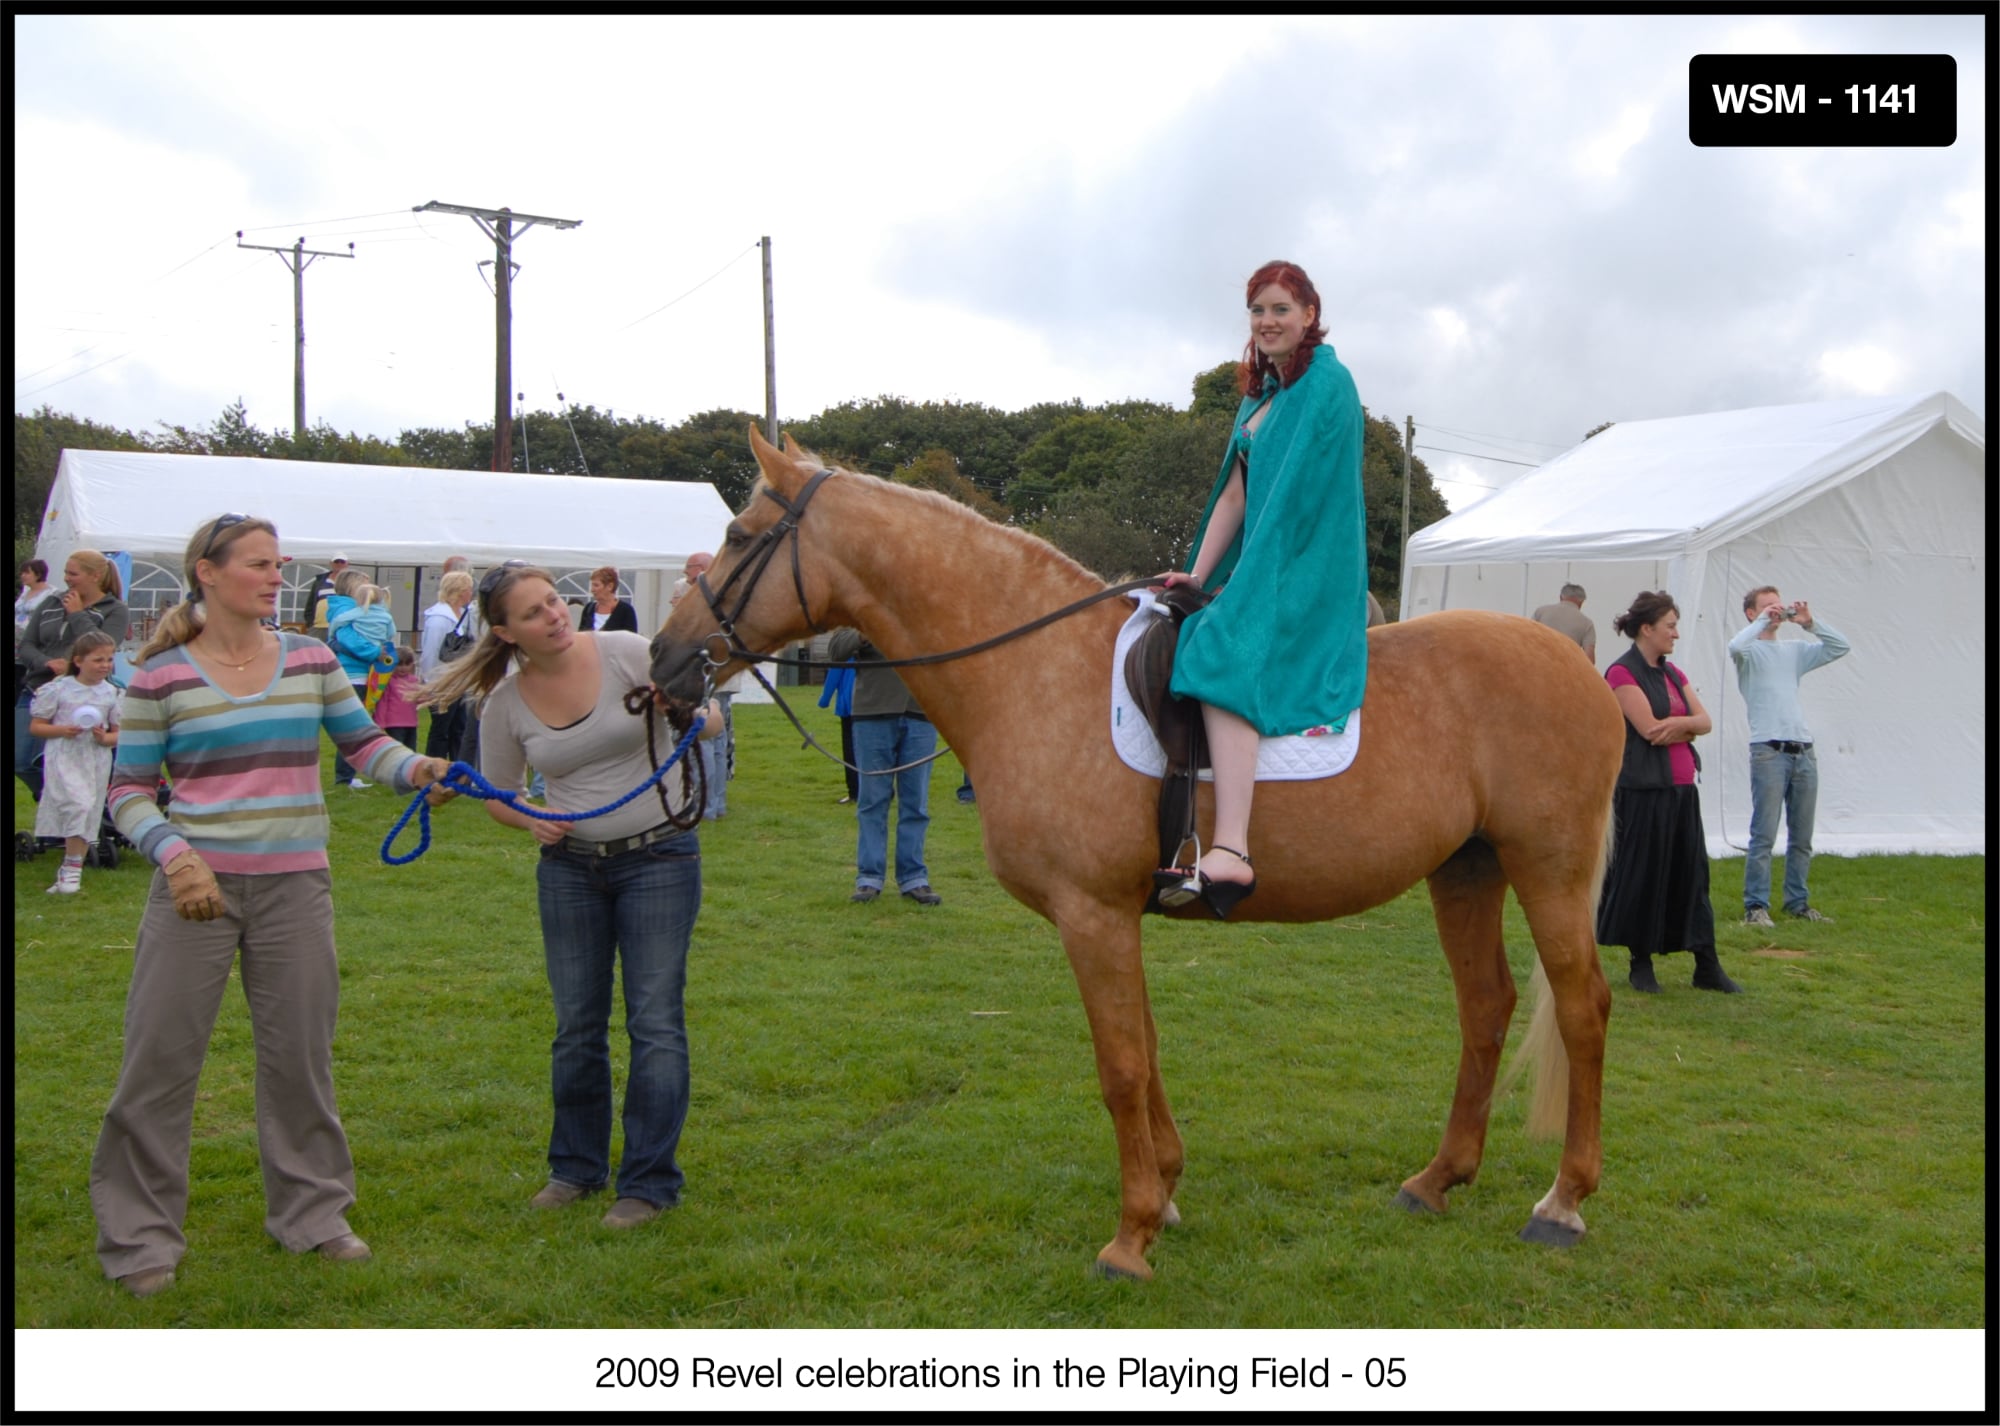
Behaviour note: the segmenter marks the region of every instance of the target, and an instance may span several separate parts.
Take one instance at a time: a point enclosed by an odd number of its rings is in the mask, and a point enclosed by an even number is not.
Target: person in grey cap
[[[334,581],[348,566],[349,561],[344,553],[337,552],[331,557],[330,566],[316,579],[309,592],[303,621],[314,635],[325,641],[329,639],[329,633],[325,600],[331,594]]]

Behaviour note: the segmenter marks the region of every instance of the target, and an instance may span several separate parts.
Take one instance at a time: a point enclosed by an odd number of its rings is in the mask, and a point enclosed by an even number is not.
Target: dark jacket
[[[118,597],[106,594],[98,602],[69,615],[59,597],[52,595],[36,608],[21,639],[16,659],[24,668],[24,687],[35,691],[60,676],[47,668],[50,661],[67,656],[76,639],[86,632],[100,629],[122,645],[130,630],[130,615],[127,607]]]
[[[302,617],[305,628],[309,631],[315,626],[315,613],[322,600],[331,595],[335,576],[334,572],[329,569],[321,573],[310,588]]]
[[[595,602],[588,602],[583,606],[579,627],[581,631],[625,631],[637,633],[638,628],[634,606],[628,600],[617,600],[614,610],[599,623]]]
[[[1627,717],[1623,762],[1616,786],[1621,789],[1670,789],[1674,786],[1670,750],[1667,746],[1653,744],[1641,736]],[[1623,667],[1633,674],[1656,719],[1671,717],[1667,684],[1670,677],[1665,659],[1658,667],[1650,664],[1635,644],[1609,666]],[[1683,680],[1674,677],[1684,707],[1691,708]],[[1699,771],[1700,761],[1698,751],[1695,755],[1695,768]]]
[[[881,654],[854,629],[841,629],[833,635],[828,648],[829,661],[855,663],[855,678],[851,717],[857,719],[905,716],[925,718],[923,710],[895,670],[880,665]]]

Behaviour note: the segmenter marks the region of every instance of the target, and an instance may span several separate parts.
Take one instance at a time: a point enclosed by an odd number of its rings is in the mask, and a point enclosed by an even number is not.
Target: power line
[[[404,214],[407,210],[399,209],[324,220],[311,220],[304,223],[291,222],[248,228],[241,231],[248,232],[269,231],[275,229],[298,230],[303,228],[324,227],[340,223]]]
[[[1413,448],[1463,456],[1530,468],[1535,468],[1544,463],[1512,460],[1506,458],[1424,445],[1418,445]]]
[[[719,268],[694,286],[668,302],[637,319],[614,330],[623,331],[646,321],[671,307],[697,291],[739,261],[750,252],[759,248],[761,243],[753,243],[733,256]]]
[[[1440,433],[1467,438],[1520,445],[1534,445],[1543,446],[1556,450],[1567,449],[1563,444],[1535,440],[1531,438],[1501,437],[1485,433],[1479,433],[1446,428],[1433,423],[1427,428]]]

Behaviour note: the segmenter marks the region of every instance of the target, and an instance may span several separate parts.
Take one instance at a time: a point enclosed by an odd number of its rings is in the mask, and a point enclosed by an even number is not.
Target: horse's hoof
[[[1528,1223],[1517,1235],[1521,1241],[1554,1247],[1567,1248],[1574,1247],[1583,1235],[1583,1230],[1540,1217],[1531,1217]]]
[[[1123,1255],[1113,1256],[1112,1249],[1108,1248],[1096,1258],[1093,1270],[1098,1277],[1111,1281],[1149,1281],[1154,1275],[1142,1258],[1128,1258]]]
[[[1394,1205],[1413,1213],[1440,1214],[1444,1211],[1426,1202],[1406,1187],[1400,1189],[1393,1201]]]
[[[1174,1202],[1170,1199],[1166,1206],[1162,1216],[1162,1228],[1178,1226],[1181,1222],[1181,1216]]]

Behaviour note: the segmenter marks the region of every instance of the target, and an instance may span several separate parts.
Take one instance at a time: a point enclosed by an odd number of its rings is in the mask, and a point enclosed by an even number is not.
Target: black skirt
[[[1709,898],[1709,866],[1696,785],[1661,789],[1618,789],[1614,796],[1615,844],[1597,913],[1596,938],[1600,945],[1627,947],[1637,954],[1658,954],[1714,948],[1714,917]]]

